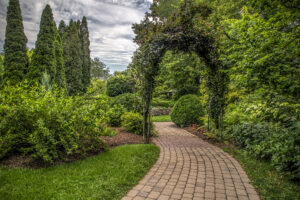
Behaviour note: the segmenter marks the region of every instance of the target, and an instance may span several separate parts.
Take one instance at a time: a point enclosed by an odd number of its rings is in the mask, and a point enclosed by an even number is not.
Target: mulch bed
[[[115,128],[115,129],[117,133],[114,137],[104,136],[101,137],[101,139],[103,139],[108,146],[109,148],[113,148],[121,145],[132,144],[144,144],[144,140],[142,136],[126,132],[124,129],[120,128]]]
[[[1,160],[0,161],[0,165],[13,168],[19,167],[24,168],[34,168],[32,169],[43,168],[48,167],[65,163],[68,163],[73,162],[78,160],[82,160],[88,157],[90,157],[105,152],[105,151],[106,150],[101,147],[89,152],[84,156],[77,154],[70,155],[66,155],[64,156],[65,160],[58,160],[56,161],[52,164],[46,164],[40,160],[36,160],[31,157],[32,156],[13,155],[8,157]],[[143,137],[135,134],[129,133],[125,131],[121,128],[114,128],[114,130],[118,133],[113,137],[105,136],[101,136],[101,138],[108,146],[108,148],[112,148],[123,145],[130,144],[144,144],[144,140]]]
[[[225,145],[224,143],[214,138],[212,138],[206,135],[207,131],[207,128],[205,127],[201,127],[200,125],[194,124],[184,128],[187,131],[199,137],[207,142],[208,142],[212,144],[217,146],[222,147]]]

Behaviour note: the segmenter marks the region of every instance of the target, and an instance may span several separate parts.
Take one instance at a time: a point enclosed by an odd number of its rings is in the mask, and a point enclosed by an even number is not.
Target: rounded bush
[[[138,113],[131,112],[127,112],[121,117],[122,121],[122,125],[125,129],[126,131],[140,135],[143,133],[143,120],[142,116]]]
[[[112,106],[117,106],[121,105],[122,106],[128,111],[133,111],[134,109],[135,100],[134,98],[134,94],[130,93],[125,93],[120,95],[119,95],[114,98],[112,102]]]
[[[204,116],[204,109],[199,99],[196,95],[193,95],[189,94],[191,95],[186,95],[181,97],[175,104],[172,110],[171,115],[171,120],[177,125],[181,127],[183,127],[200,122],[199,119],[202,116]]]

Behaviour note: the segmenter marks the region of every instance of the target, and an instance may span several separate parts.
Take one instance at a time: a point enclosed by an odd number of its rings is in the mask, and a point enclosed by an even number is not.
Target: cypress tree
[[[55,22],[54,21],[51,7],[47,4],[43,11],[40,24],[40,30],[37,38],[35,50],[32,57],[32,61],[29,67],[29,71],[27,76],[30,81],[37,81],[40,83],[42,83],[43,74],[46,73],[50,75],[50,84],[52,85],[54,82],[56,70],[55,49],[55,45],[54,45],[56,38],[57,31]]]
[[[27,39],[25,35],[23,25],[19,0],[10,0],[9,5],[7,11],[7,23],[5,36],[4,51],[4,76],[3,74],[4,83],[7,83],[8,80],[12,84],[16,84],[24,79],[28,66],[29,62],[28,57],[26,53],[26,47]]]
[[[67,28],[67,27],[64,21],[62,20],[61,19],[59,26],[58,31],[61,38],[62,40],[63,38],[63,37]]]
[[[58,32],[56,35],[56,39],[54,45],[55,51],[56,71],[55,78],[55,82],[57,85],[58,86],[62,88],[66,88],[66,81],[65,68],[63,54],[63,50],[61,38]]]
[[[63,40],[63,49],[65,66],[66,74],[66,79],[68,94],[71,95],[76,95],[82,93],[83,89],[82,80],[82,61],[81,57],[82,53],[81,46],[81,42],[79,38],[77,24],[72,21],[74,20],[71,20],[69,26],[65,31],[64,37]]]
[[[91,81],[91,72],[90,74],[91,69],[90,50],[90,45],[89,36],[88,25],[86,17],[83,17],[82,22],[80,26],[80,35],[82,50],[82,59],[83,63],[82,70],[83,77],[82,81],[83,87],[84,92],[86,92],[88,86],[90,85]]]

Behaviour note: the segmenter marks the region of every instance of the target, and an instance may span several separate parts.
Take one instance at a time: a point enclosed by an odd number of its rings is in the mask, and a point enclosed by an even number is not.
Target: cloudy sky
[[[57,25],[61,19],[68,23],[70,19],[78,20],[85,16],[88,18],[91,46],[91,57],[98,57],[109,67],[111,72],[124,70],[131,60],[132,55],[136,48],[136,46],[132,41],[134,35],[131,29],[131,25],[142,20],[152,1],[153,0],[20,0],[24,26],[26,35],[28,39],[27,45],[30,49],[34,47],[39,28],[41,13],[47,3],[52,7],[54,17]],[[3,51],[3,47],[6,23],[6,13],[8,2],[10,0],[0,0],[0,51]]]

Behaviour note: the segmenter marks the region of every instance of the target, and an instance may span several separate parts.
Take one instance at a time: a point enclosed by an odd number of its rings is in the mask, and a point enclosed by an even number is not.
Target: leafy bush
[[[99,96],[97,100],[92,102],[86,100],[82,97],[67,97],[64,91],[53,88],[52,93],[38,87],[29,87],[26,82],[19,85],[14,87],[8,86],[4,87],[0,92],[0,158],[16,153],[28,154],[36,158],[50,163],[59,158],[63,159],[65,154],[70,154],[77,153],[82,155],[96,147],[106,148],[99,136],[110,133],[104,124],[107,124],[108,99],[104,96]]]
[[[172,107],[174,105],[172,101],[168,100],[166,100],[158,98],[153,98],[152,102],[152,106],[156,107],[160,107],[167,108]]]
[[[204,109],[199,99],[196,95],[185,95],[180,98],[175,104],[175,105],[172,110],[171,114],[171,118],[174,123],[182,127],[190,125],[196,123],[200,123],[199,118],[204,115]]]
[[[131,111],[133,111],[135,109],[134,104],[135,106],[135,101],[134,94],[130,93],[126,93],[119,95],[115,97],[114,98],[112,102],[112,106],[120,106],[120,105],[124,107],[128,112]]]
[[[107,84],[107,95],[111,97],[113,97],[117,96],[121,94],[128,93],[132,93],[133,89],[133,84],[130,77],[123,75],[117,75],[108,79]]]
[[[101,94],[105,94],[106,92],[106,82],[104,80],[98,79],[92,79],[91,84],[92,85],[88,88],[87,93],[88,96],[96,96]]]
[[[110,126],[117,127],[121,125],[121,118],[124,113],[125,113],[126,109],[121,105],[116,105],[112,107],[108,113],[109,123]]]
[[[138,114],[140,113],[126,112],[122,117],[122,125],[126,130],[126,131],[134,133],[140,135],[142,135],[143,131],[143,120],[142,115]]]
[[[247,123],[242,124],[234,125],[231,132],[231,135],[236,142],[243,147],[253,155],[259,158],[262,158],[270,161],[275,168],[280,171],[287,171],[291,172],[292,178],[300,179],[300,164],[299,160],[300,156],[300,129],[299,124],[294,126],[297,128],[288,129],[283,127],[278,124],[268,123],[261,124]]]

